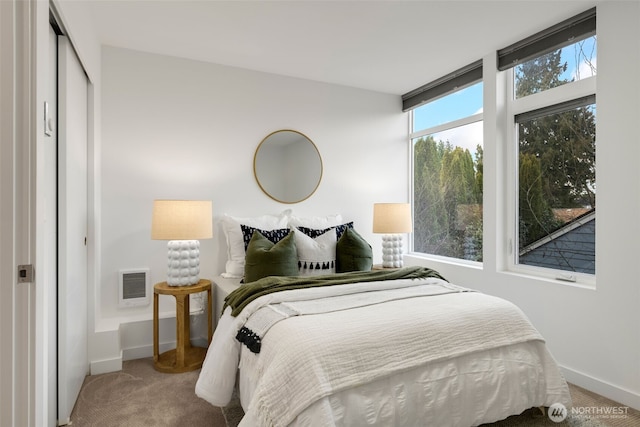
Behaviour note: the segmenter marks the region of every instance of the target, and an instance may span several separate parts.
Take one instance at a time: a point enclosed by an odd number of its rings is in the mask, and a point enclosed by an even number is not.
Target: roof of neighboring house
[[[527,246],[520,251],[519,263],[527,265],[531,265],[555,269],[593,274],[595,273],[595,209],[587,209],[586,212],[576,217],[562,227],[541,239]]]

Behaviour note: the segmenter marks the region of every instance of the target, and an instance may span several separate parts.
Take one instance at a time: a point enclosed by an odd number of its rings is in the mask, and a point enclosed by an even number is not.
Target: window
[[[498,210],[508,213],[504,229],[509,245],[508,270],[574,281],[590,282],[595,271],[596,131],[596,86],[597,60],[596,9],[593,8],[498,51],[497,56],[498,70],[507,76],[506,116],[501,114],[503,106],[498,106],[499,123],[507,123],[497,133],[506,136],[506,169],[502,174],[505,193],[497,196]],[[478,61],[413,91],[403,96],[403,109],[410,112],[410,137],[412,157],[413,252],[464,260],[483,262],[483,103],[482,62]],[[496,151],[502,153],[502,144]]]
[[[566,84],[585,79],[596,75],[596,65],[597,45],[595,35],[565,47],[560,48],[515,66],[515,97],[519,98],[538,93]]]
[[[590,97],[585,100],[583,105],[558,112],[528,118],[516,117],[519,150],[518,247],[518,263],[523,264],[591,274],[595,274],[595,196],[596,192],[595,169],[595,123],[596,113],[595,104]]]
[[[595,84],[597,57],[597,41],[595,33],[595,9],[563,22],[559,27],[567,26],[573,30],[570,41],[557,42],[546,47],[541,51],[505,68],[509,76],[512,96],[507,100],[512,122],[514,176],[512,194],[514,218],[510,232],[515,242],[511,266],[516,269],[544,268],[560,272],[553,277],[576,281],[575,273],[595,275],[596,137],[596,107]],[[575,34],[575,27],[581,27],[580,33]],[[498,52],[498,58],[505,52],[508,48]],[[541,40],[538,34],[531,39]]]
[[[412,246],[415,252],[473,261],[482,261],[482,164],[483,130],[482,113],[483,107],[481,61],[467,67],[426,86],[419,101],[412,105],[410,95],[404,95],[405,108],[410,108],[412,127],[411,134],[413,187],[412,198],[414,228]]]

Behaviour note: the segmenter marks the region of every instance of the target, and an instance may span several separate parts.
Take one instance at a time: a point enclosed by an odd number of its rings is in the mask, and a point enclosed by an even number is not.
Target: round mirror
[[[256,180],[263,191],[274,200],[284,203],[295,203],[303,201],[312,195],[319,185],[323,173],[322,160],[315,144],[302,133],[291,130],[280,130],[270,134],[262,140],[257,149],[254,158],[254,172]]]

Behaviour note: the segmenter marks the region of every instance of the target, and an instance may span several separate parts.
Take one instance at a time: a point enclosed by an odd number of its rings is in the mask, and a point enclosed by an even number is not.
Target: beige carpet
[[[212,406],[195,395],[194,388],[200,370],[181,374],[166,374],[155,371],[151,358],[123,362],[123,371],[86,377],[71,418],[73,426],[102,427],[123,426],[132,427],[151,426],[164,427],[183,426],[236,427],[243,414],[237,398],[234,398],[229,406],[223,409]],[[640,427],[640,412],[628,408],[627,418],[611,419],[596,417],[569,416],[563,423],[554,423],[535,408],[521,414],[493,424],[488,424],[482,427],[531,427],[536,426],[609,427]],[[622,406],[576,386],[570,385],[574,406],[594,408]]]
[[[160,427],[195,426],[227,427],[222,411],[196,396],[194,390],[200,370],[179,374],[167,374],[156,371],[153,367],[153,358],[124,361],[122,371],[86,377],[71,417],[72,427],[110,427],[121,426],[132,427],[155,426]]]

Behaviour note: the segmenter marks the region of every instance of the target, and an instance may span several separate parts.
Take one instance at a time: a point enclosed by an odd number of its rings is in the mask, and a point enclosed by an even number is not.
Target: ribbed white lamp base
[[[401,234],[387,234],[382,236],[383,261],[382,266],[385,268],[399,268],[403,267],[403,238]]]
[[[168,261],[167,284],[171,286],[186,286],[199,283],[199,240],[173,240],[168,242]]]

